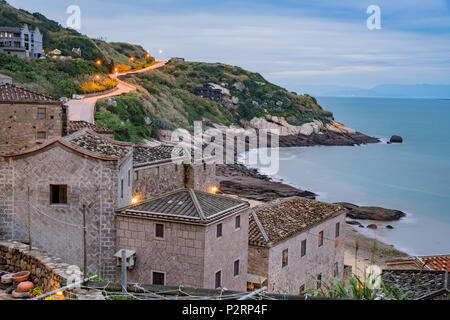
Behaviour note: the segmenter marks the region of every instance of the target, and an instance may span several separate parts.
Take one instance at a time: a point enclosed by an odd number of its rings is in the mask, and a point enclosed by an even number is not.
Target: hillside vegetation
[[[119,133],[117,138],[124,138],[137,137],[135,132],[145,132],[144,138],[148,138],[158,129],[173,129],[181,127],[192,131],[193,120],[202,120],[208,125],[216,124],[229,125],[234,124],[240,126],[255,117],[265,117],[271,122],[271,116],[285,117],[288,122],[293,125],[299,125],[316,120],[326,123],[333,119],[332,113],[322,109],[314,97],[307,95],[297,95],[267,81],[260,74],[250,72],[238,67],[217,63],[204,63],[194,62],[184,63],[170,62],[163,68],[146,73],[126,77],[122,79],[139,87],[138,92],[116,98],[118,107],[108,106],[105,101],[100,101],[97,107],[96,120],[99,124],[110,128]],[[203,86],[206,82],[219,85],[229,90],[230,95],[224,95],[222,101],[216,102],[194,95],[195,88]],[[136,122],[135,118],[142,119],[146,118],[151,120],[150,130],[143,130],[148,124],[142,120]],[[234,96],[234,103],[230,102]],[[128,130],[130,134],[123,134]]]
[[[92,80],[96,73],[104,76],[113,71],[115,66],[123,65],[135,68],[155,60],[151,57],[147,57],[147,52],[141,46],[124,43],[108,43],[104,41],[90,38],[74,30],[63,27],[55,21],[48,19],[40,13],[31,13],[25,10],[12,7],[7,2],[2,0],[0,4],[0,26],[20,27],[27,23],[32,30],[38,27],[43,35],[43,44],[44,52],[49,52],[55,49],[62,50],[62,55],[73,58],[64,60],[55,59],[37,60],[24,60],[0,54],[0,73],[11,76],[15,83],[36,91],[57,97],[68,96],[74,93],[83,93],[82,86],[85,82]],[[72,51],[73,48],[81,48],[81,56]],[[103,61],[101,66],[95,65],[97,60]],[[131,62],[129,57],[134,57],[135,61]]]

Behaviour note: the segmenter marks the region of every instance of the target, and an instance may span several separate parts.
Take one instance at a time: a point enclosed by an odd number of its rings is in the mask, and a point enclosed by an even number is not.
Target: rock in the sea
[[[352,220],[350,221],[346,221],[346,223],[352,225],[356,225],[360,227],[364,228],[364,227],[361,223],[357,221]]]
[[[390,225],[387,225],[386,228],[389,229],[394,229],[394,227]]]
[[[388,142],[392,143],[401,143],[403,142],[403,138],[402,137],[397,135],[393,135],[390,139],[391,140]]]
[[[371,229],[375,229],[374,230],[378,228],[376,224],[371,224],[367,226],[367,228]]]
[[[344,202],[340,202],[336,203],[342,206],[347,209],[347,217],[354,219],[364,220],[387,221],[393,221],[398,220],[407,215],[403,212],[398,210],[387,209],[379,207],[361,206],[362,207],[349,203]]]

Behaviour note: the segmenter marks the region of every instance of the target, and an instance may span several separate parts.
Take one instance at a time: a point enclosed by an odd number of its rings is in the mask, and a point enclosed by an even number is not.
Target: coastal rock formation
[[[387,209],[379,207],[363,206],[359,206],[349,203],[344,202],[340,202],[336,204],[339,204],[347,209],[347,216],[353,219],[365,220],[386,221],[393,221],[398,220],[407,215],[403,212],[398,210]]]
[[[284,136],[280,136],[279,143],[280,147],[294,147],[315,146],[319,145],[326,146],[352,146],[370,143],[377,143],[381,141],[377,138],[368,136],[358,132],[352,133],[337,132],[327,130],[329,131],[322,131],[317,134],[305,135],[301,134]]]
[[[217,165],[216,170],[216,175],[220,190],[222,193],[235,195],[249,199],[261,201],[271,201],[278,198],[283,198],[295,196],[298,196],[315,200],[316,194],[311,192],[298,189],[288,185],[273,181],[267,176],[259,174],[257,170],[253,169],[249,169],[242,165],[235,164],[233,165]]]
[[[390,225],[387,225],[386,228],[389,229],[394,229],[394,227]]]
[[[402,137],[397,135],[393,135],[390,139],[391,140],[388,142],[392,143],[401,143],[403,142],[403,138]]]
[[[353,220],[349,220],[351,221],[346,221],[346,223],[352,225],[356,225],[362,228],[364,228],[364,227],[360,222]]]
[[[371,224],[367,226],[367,228],[375,230],[378,228],[376,224]]]

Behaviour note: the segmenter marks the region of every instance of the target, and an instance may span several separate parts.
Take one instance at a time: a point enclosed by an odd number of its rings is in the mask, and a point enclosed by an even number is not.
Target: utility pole
[[[30,192],[30,188],[29,185],[27,190],[28,206],[28,229],[29,247],[30,252],[32,249],[32,244],[31,227],[31,210],[30,199],[31,201]]]
[[[123,300],[127,299],[126,298],[127,290],[127,277],[126,258],[126,250],[124,249],[123,248],[121,254],[122,266],[121,271],[122,275],[121,280],[122,284],[122,288]]]
[[[87,278],[87,249],[86,224],[86,205],[83,205],[83,244],[84,248],[83,252],[84,256],[84,278]]]

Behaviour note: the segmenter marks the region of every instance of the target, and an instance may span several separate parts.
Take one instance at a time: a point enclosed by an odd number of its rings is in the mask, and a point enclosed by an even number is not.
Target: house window
[[[339,237],[340,233],[340,223],[338,223],[340,222],[336,223],[335,230],[335,236],[336,238]]]
[[[300,286],[299,291],[299,295],[303,295],[305,291],[305,284],[304,284]]]
[[[282,255],[282,267],[284,267],[288,265],[288,249],[284,249],[286,250],[283,250]]]
[[[301,257],[305,256],[306,254],[306,246],[307,242],[306,242],[307,240],[306,239],[302,241],[301,244]]]
[[[317,289],[320,289],[321,287],[322,276],[320,273],[317,277]]]
[[[233,274],[234,276],[238,276],[239,274],[240,261],[238,260],[237,259],[234,263],[234,270]]]
[[[135,171],[134,177],[135,181],[139,180],[139,171]]]
[[[339,270],[338,263],[337,261],[334,265],[333,272],[333,277],[337,277],[339,274]]]
[[[219,238],[222,236],[222,224],[218,224],[216,228],[216,237]]]
[[[38,112],[37,115],[38,119],[46,119],[46,108],[38,108]]]
[[[203,163],[203,170],[206,171],[207,167],[206,163]]]
[[[239,229],[241,225],[240,216],[236,216],[235,219],[235,229]]]
[[[161,272],[153,272],[152,275],[152,281],[153,285],[164,285],[165,283],[165,274]]]
[[[132,186],[131,185],[131,170],[128,170],[128,187]]]
[[[175,172],[178,172],[178,166],[179,165],[175,164]]]
[[[323,245],[323,236],[324,232],[322,230],[320,233],[319,231],[318,244],[319,247]]]
[[[67,185],[50,185],[50,203],[53,204],[67,204]]]
[[[162,224],[155,224],[155,237],[158,238],[164,238],[164,225]]]
[[[124,196],[124,182],[122,178],[121,180],[121,196],[122,200]]]
[[[41,132],[37,132],[37,140],[44,140],[48,137],[47,136],[45,131],[39,131]]]
[[[159,167],[156,167],[155,170],[155,175],[158,176],[159,176],[159,170],[160,172]]]
[[[219,272],[216,272],[215,277],[215,287],[216,289],[221,287],[222,286],[221,281],[221,271],[217,271]]]

